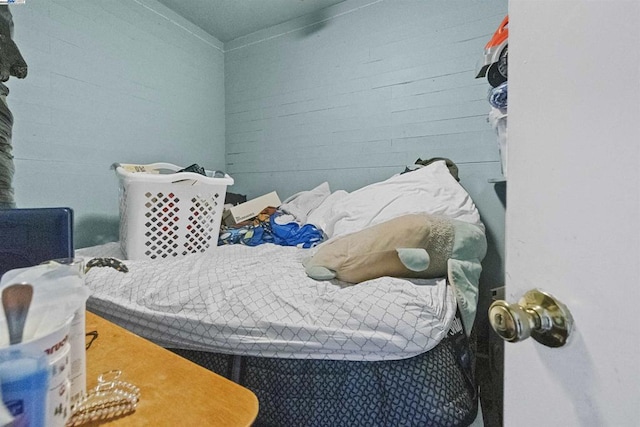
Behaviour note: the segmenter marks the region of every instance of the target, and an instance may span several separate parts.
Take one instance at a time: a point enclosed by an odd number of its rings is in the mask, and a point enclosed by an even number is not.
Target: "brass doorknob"
[[[537,341],[549,347],[560,347],[567,343],[573,324],[573,319],[567,307],[550,294],[536,289],[527,292],[517,304],[509,304],[502,300],[495,301],[489,308],[489,321],[495,332],[503,339],[508,342],[519,342],[531,336]]]

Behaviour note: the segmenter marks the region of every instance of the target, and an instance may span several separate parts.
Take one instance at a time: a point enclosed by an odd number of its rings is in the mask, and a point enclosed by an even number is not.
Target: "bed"
[[[383,276],[355,284],[337,280],[312,280],[303,266],[325,243],[309,248],[268,243],[250,247],[240,244],[218,246],[216,250],[175,259],[125,261],[127,274],[109,268],[89,270],[85,280],[91,291],[87,309],[254,391],[261,404],[256,426],[399,426],[403,425],[468,426],[477,416],[477,388],[474,375],[474,353],[469,338],[475,315],[482,258],[486,251],[485,230],[473,201],[441,160],[410,172],[399,174],[349,193],[342,191],[330,192],[326,184],[293,196],[282,203],[285,212],[305,224],[312,224],[324,232],[329,242],[406,214],[425,213],[445,219],[472,233],[474,238],[455,237],[459,256],[449,258],[444,276],[431,278],[406,278]],[[118,242],[77,250],[77,256],[124,258]]]

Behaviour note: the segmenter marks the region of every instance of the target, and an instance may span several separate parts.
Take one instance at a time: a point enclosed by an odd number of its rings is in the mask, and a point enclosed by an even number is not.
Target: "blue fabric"
[[[310,224],[306,224],[301,226],[296,222],[292,222],[284,224],[278,224],[275,220],[278,215],[272,215],[270,218],[270,222],[273,240],[277,244],[283,246],[295,246],[303,248],[311,248],[322,242],[323,238],[322,232],[314,226]]]
[[[494,107],[500,109],[507,109],[508,87],[508,82],[504,82],[491,90],[488,99],[490,104]]]
[[[218,241],[218,245],[233,244],[246,244],[245,242],[251,239],[253,235],[253,227],[243,227],[241,228],[226,228],[220,231]]]
[[[306,224],[301,226],[296,222],[292,222],[284,224],[278,224],[275,219],[280,216],[282,212],[277,212],[269,217],[268,221],[259,221],[242,227],[234,228],[226,228],[221,230],[218,241],[218,245],[231,244],[243,244],[249,246],[256,246],[261,244],[270,243],[276,244],[282,246],[296,246],[302,248],[311,248],[322,242],[323,238],[322,231],[310,224]]]

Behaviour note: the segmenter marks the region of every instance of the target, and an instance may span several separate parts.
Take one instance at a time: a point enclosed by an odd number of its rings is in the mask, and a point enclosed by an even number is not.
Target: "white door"
[[[565,303],[574,317],[574,330],[567,345],[560,348],[547,348],[530,338],[520,343],[505,343],[504,426],[640,426],[640,188],[640,1],[561,0],[547,1],[510,0],[508,172],[506,226],[506,301],[515,303],[529,289],[538,288],[549,292]]]

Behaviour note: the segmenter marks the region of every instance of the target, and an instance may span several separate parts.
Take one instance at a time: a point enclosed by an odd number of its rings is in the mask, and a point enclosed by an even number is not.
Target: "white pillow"
[[[299,192],[286,199],[278,208],[282,211],[293,216],[298,223],[306,223],[308,215],[322,203],[331,193],[328,182],[324,182],[311,190]]]
[[[325,231],[327,227],[327,222],[332,219],[332,214],[331,214],[333,206],[336,202],[348,195],[349,193],[343,190],[337,190],[324,199],[322,203],[307,216],[307,223],[315,226],[319,229]]]
[[[477,208],[468,193],[451,175],[444,161],[438,161],[411,172],[396,175],[386,180],[363,187],[336,200],[325,215],[323,229],[329,238],[351,233],[405,214],[425,212],[475,224],[484,229]]]

